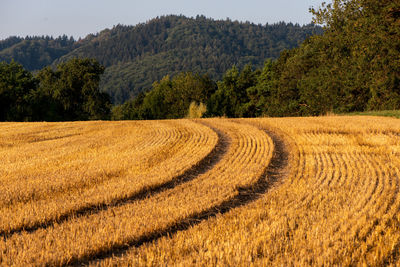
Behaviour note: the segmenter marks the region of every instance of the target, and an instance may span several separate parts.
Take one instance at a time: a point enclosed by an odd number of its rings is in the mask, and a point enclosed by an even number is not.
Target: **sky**
[[[154,17],[171,14],[192,17],[203,15],[208,18],[219,19],[231,18],[231,20],[248,21],[258,24],[274,23],[282,21],[303,24],[311,23],[312,15],[307,11],[311,7],[319,7],[324,0],[0,0],[0,39],[4,39],[10,36],[20,36],[47,35],[56,37],[65,34],[77,39],[91,33],[95,33],[118,24],[133,25],[146,22]]]

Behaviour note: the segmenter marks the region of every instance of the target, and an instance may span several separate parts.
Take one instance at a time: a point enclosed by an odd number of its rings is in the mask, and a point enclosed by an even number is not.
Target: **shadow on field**
[[[187,170],[182,174],[164,183],[143,188],[143,189],[131,195],[122,198],[116,199],[110,203],[100,203],[89,205],[83,207],[61,215],[56,219],[49,220],[45,222],[37,223],[31,225],[13,229],[6,231],[0,231],[0,238],[6,239],[15,234],[23,232],[33,232],[40,229],[45,229],[56,224],[60,224],[69,220],[85,216],[96,214],[102,211],[112,208],[125,205],[135,201],[144,199],[167,190],[194,179],[198,176],[213,168],[222,158],[227,152],[231,142],[231,138],[219,130],[205,123],[201,123],[211,128],[218,136],[218,140],[216,145],[209,154],[192,167]]]
[[[271,161],[265,171],[255,183],[249,186],[239,188],[239,194],[233,198],[225,201],[218,205],[199,213],[195,213],[182,220],[176,222],[164,228],[155,231],[151,233],[132,240],[127,240],[124,245],[115,245],[104,249],[93,254],[88,254],[78,258],[72,258],[66,266],[78,266],[87,265],[108,258],[121,256],[131,248],[140,246],[146,243],[153,242],[162,237],[169,237],[180,231],[186,230],[210,218],[215,217],[219,214],[223,214],[231,210],[245,205],[261,197],[277,181],[285,176],[288,166],[288,152],[282,139],[276,134],[270,131],[265,131],[273,140],[275,147]]]

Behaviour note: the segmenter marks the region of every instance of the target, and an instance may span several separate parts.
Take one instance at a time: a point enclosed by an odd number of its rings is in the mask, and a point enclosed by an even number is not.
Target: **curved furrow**
[[[325,184],[321,185],[324,186],[331,187],[335,187],[336,183],[339,178],[338,168],[339,164],[336,160],[336,155],[330,152],[325,152],[324,155],[325,153],[328,162],[328,166],[329,178],[331,178],[327,180]]]
[[[370,169],[369,175],[373,182],[375,179],[375,183],[374,190],[369,194],[365,194],[366,200],[365,202],[359,204],[359,206],[354,209],[356,214],[361,213],[366,210],[370,210],[374,207],[381,196],[384,196],[386,185],[386,180],[385,169],[381,168],[374,157],[369,157],[365,154],[360,154],[359,157],[363,163],[365,169]],[[378,207],[381,208],[383,207]]]
[[[361,232],[365,225],[364,221],[360,220],[360,218],[363,218],[363,214],[372,210],[377,200],[383,194],[385,186],[383,176],[379,175],[379,173],[376,173],[377,176],[373,176],[371,172],[369,177],[371,177],[370,182],[371,180],[372,191],[363,191],[367,194],[358,194],[362,198],[360,199],[355,198],[355,200],[349,199],[349,206],[352,207],[347,214],[343,221],[345,224],[341,223],[336,227],[340,229],[334,233],[333,239],[337,239],[345,237],[350,238],[355,234],[359,239],[361,235],[362,236]],[[358,157],[362,157],[364,163],[368,162],[367,157],[366,159],[362,153]],[[375,172],[376,168],[375,170],[372,166],[371,171]],[[358,206],[352,204],[353,200]],[[353,177],[349,177],[350,180]]]
[[[399,200],[397,194],[398,188],[397,182],[391,182],[388,172],[391,167],[382,163],[380,156],[376,151],[380,151],[376,145],[385,144],[386,140],[369,135],[365,135],[366,142],[363,137],[353,148],[357,154],[351,153],[352,158],[347,161],[352,168],[360,171],[357,178],[356,171],[348,172],[347,180],[355,185],[345,188],[343,182],[337,193],[347,197],[343,198],[345,201],[346,209],[339,208],[332,214],[333,218],[325,223],[328,229],[334,229],[331,231],[327,231],[327,234],[320,237],[320,241],[326,238],[329,242],[320,242],[320,246],[324,247],[323,255],[319,264],[314,261],[313,264],[318,265],[322,264],[327,265],[333,264],[354,265],[360,264],[365,257],[369,259],[364,263],[368,265],[379,262],[383,255],[387,255],[387,250],[394,252],[398,245],[392,240],[396,240],[393,229],[392,234],[386,234],[387,226],[391,224],[397,225],[386,218],[391,217],[392,212],[398,215],[398,206],[393,204]],[[381,236],[389,236],[393,237],[391,242],[384,242],[380,241],[380,246],[378,240],[386,240]],[[381,263],[393,263],[391,256],[381,261]],[[337,150],[335,154],[341,154]],[[317,257],[318,253],[313,255]],[[395,254],[389,253],[390,256]],[[386,241],[391,239],[388,237]]]
[[[224,153],[216,153],[221,157],[211,168],[206,161],[202,173],[193,173],[190,178],[163,188],[148,195],[113,206],[108,206],[27,232],[23,230],[0,241],[0,265],[62,265],[75,264],[152,266],[157,265],[174,265],[277,266],[394,265],[400,262],[400,169],[399,120],[385,118],[339,117],[242,119],[236,120],[214,119],[197,121],[204,124],[193,130],[183,126],[187,121],[164,121],[173,128],[182,128],[168,133],[177,143],[168,150],[164,139],[151,142],[161,152],[147,157],[152,170],[148,172],[145,164],[134,169],[122,168],[133,175],[113,174],[103,186],[94,185],[92,194],[99,195],[108,192],[107,204],[112,204],[114,199],[126,188],[133,188],[130,183],[142,179],[151,184],[159,180],[168,181],[174,177],[182,163],[188,164],[196,152],[201,150],[203,143],[212,144],[213,136],[201,134],[209,126],[221,136],[231,140]],[[69,130],[63,136],[54,128],[36,130],[32,123],[26,136],[20,130],[18,142],[13,146],[23,148],[23,154],[31,147],[40,147],[40,156],[45,153],[43,144],[57,144],[69,142],[74,147],[81,141],[87,148],[90,144]],[[282,170],[285,156],[274,133],[266,134],[256,128],[271,129],[287,142],[290,153],[290,169],[285,180],[270,191],[271,182],[285,176]],[[8,161],[12,167],[17,166],[15,150],[10,158],[0,152],[0,165]],[[0,134],[0,147],[12,151],[13,145]],[[94,137],[96,123],[91,123],[90,138]],[[0,222],[14,216],[10,213],[0,217]],[[45,206],[54,199],[53,195],[42,202]],[[32,156],[28,155],[23,160],[37,162]],[[73,122],[64,127],[76,127]],[[134,144],[146,141],[142,139]]]
[[[378,180],[373,178],[374,169],[373,171],[368,164],[365,168],[364,164],[360,158],[362,158],[362,154],[360,157],[360,153],[351,153],[351,163],[354,165],[352,169],[357,170],[358,177],[356,177],[360,184],[358,188],[354,187],[354,193],[357,193],[358,196],[363,197],[367,199],[367,201],[369,196],[374,194],[377,189],[378,185]],[[360,210],[364,207],[367,202],[361,199],[356,199],[357,201],[354,208],[356,210]],[[361,190],[364,194],[358,194]]]
[[[315,179],[315,183],[312,185],[314,189],[318,190],[318,188],[325,186],[329,183],[331,177],[333,177],[325,170],[328,170],[330,165],[329,164],[328,158],[326,153],[316,151],[312,153],[315,155],[312,160],[311,158],[309,161],[316,162],[318,163],[311,166],[315,166],[317,173],[316,171]],[[319,161],[322,164],[318,164]]]
[[[315,155],[313,160],[309,160],[309,166],[314,166],[316,173],[313,184],[309,185],[313,188],[310,194],[307,195],[301,200],[309,202],[317,195],[327,186],[339,186],[335,183],[340,183],[339,180],[344,182],[345,178],[342,172],[343,172],[347,169],[341,167],[348,164],[341,159],[334,153],[320,147],[321,141],[317,140],[328,138],[328,141],[331,136],[336,136],[340,135],[335,133],[336,134],[324,133],[320,134],[317,132],[306,132],[304,135],[307,144],[312,144],[311,148],[313,152],[311,152]],[[299,173],[304,173],[303,171],[299,170]]]
[[[360,165],[360,161],[356,154],[352,152],[345,152],[347,153],[342,153],[343,157],[343,162],[348,166],[347,171],[344,175],[344,180],[343,184],[338,187],[338,190],[348,190],[348,199],[349,197],[348,207],[353,207],[352,211],[350,214],[351,216],[354,210],[359,210],[366,204],[359,198],[360,196],[360,190],[366,194],[361,194],[364,197],[368,195],[368,189],[370,184],[374,184],[375,186],[372,190],[372,194],[376,188],[376,183],[374,183],[373,179],[364,179],[364,177],[371,177],[371,176],[362,172],[364,168]],[[335,223],[334,229],[333,233],[337,233],[342,225]]]
[[[343,188],[343,187],[348,181],[347,177],[352,177],[350,174],[348,163],[346,160],[346,155],[343,154],[345,153],[336,153],[337,162],[341,162],[340,166],[341,167],[337,166],[338,177],[339,175],[338,180],[337,187],[339,188]]]
[[[387,265],[392,264],[398,266],[400,262],[400,195],[400,168],[393,165],[392,172],[392,176],[396,181],[396,186],[395,193],[397,197],[395,201],[395,204],[388,214],[389,214],[389,218],[385,222],[383,231],[385,231],[385,235],[387,238],[379,240],[373,239],[367,240],[371,243],[375,244],[376,247],[381,248],[386,248],[386,251],[380,252],[379,265]]]
[[[343,181],[340,185],[340,186],[349,187],[350,189],[350,195],[351,195],[355,194],[356,190],[361,182],[362,179],[360,179],[361,175],[360,174],[359,164],[357,159],[354,161],[355,158],[353,157],[354,153],[344,152],[340,154],[342,155],[345,166],[346,171],[343,177]],[[351,164],[355,165],[355,167],[354,168]],[[347,178],[347,177],[351,177],[352,179]]]
[[[338,182],[339,178],[340,178],[340,174],[338,170],[341,166],[341,165],[337,160],[337,158],[335,153],[327,153],[327,156],[329,164],[329,170],[331,174],[330,173],[331,180],[330,178],[326,185],[326,186],[331,187],[335,187]]]
[[[375,168],[377,175],[377,177],[380,177],[382,181],[382,189],[380,193],[376,195],[376,197],[372,203],[371,202],[372,206],[371,209],[375,207],[375,211],[381,213],[381,211],[385,211],[391,206],[392,200],[391,202],[392,197],[390,194],[386,194],[392,192],[391,187],[392,189],[392,181],[388,172],[384,165],[380,162],[380,159],[377,160],[376,155],[370,155],[367,159],[370,164]],[[384,212],[382,213],[385,214]]]
[[[322,265],[333,265],[337,264],[352,265],[362,262],[361,258],[365,256],[370,259],[365,264],[381,262],[386,264],[395,262],[399,254],[393,253],[399,248],[394,229],[396,224],[398,233],[400,224],[394,218],[399,217],[398,202],[398,182],[391,181],[388,172],[391,167],[387,164],[383,164],[377,151],[381,151],[379,147],[387,144],[387,140],[379,136],[372,136],[360,130],[356,135],[365,135],[355,144],[349,144],[349,149],[342,149],[348,155],[344,155],[340,149],[334,148],[332,150],[339,160],[342,167],[346,164],[348,172],[343,168],[341,180],[337,183],[333,192],[329,192],[328,187],[315,194],[316,196],[332,194],[330,205],[317,205],[319,210],[314,207],[305,206],[302,210],[304,221],[311,217],[316,223],[306,222],[304,228],[299,226],[298,234],[293,241],[286,244],[277,240],[283,247],[284,255],[289,255],[290,261],[285,261],[276,254],[273,262],[277,264]],[[352,129],[347,132],[343,130],[346,140],[352,140]],[[294,212],[286,205],[284,209],[288,215]],[[304,235],[309,242],[300,242],[302,237],[304,241]],[[313,229],[317,234],[309,238]],[[323,227],[325,232],[318,231],[319,226]],[[382,255],[390,255],[381,261]],[[365,127],[374,127],[371,123]],[[313,182],[309,186],[313,188]],[[382,151],[383,155],[388,152]],[[385,246],[383,240],[387,241]],[[311,194],[315,193],[311,190]]]
[[[102,258],[89,263],[92,265],[116,266],[123,265],[141,266],[146,265],[173,265],[177,264],[182,266],[202,264],[207,265],[216,265],[217,262],[209,262],[203,260],[202,255],[189,255],[189,251],[198,252],[197,247],[194,247],[194,241],[197,245],[204,244],[210,244],[206,249],[214,249],[218,250],[218,246],[214,248],[213,244],[224,242],[219,235],[214,239],[208,235],[211,230],[226,236],[239,236],[246,233],[248,229],[244,226],[244,228],[232,230],[228,228],[223,228],[231,226],[230,222],[234,221],[242,226],[242,221],[246,222],[246,216],[241,213],[251,213],[257,203],[263,202],[272,184],[277,181],[281,181],[291,171],[288,167],[289,155],[282,138],[274,132],[267,130],[268,135],[273,139],[274,149],[273,156],[267,169],[264,177],[260,177],[255,185],[249,187],[250,191],[240,196],[235,197],[237,204],[229,203],[229,210],[221,209],[222,217],[217,211],[217,216],[213,213],[204,220],[194,221],[189,225],[180,231],[173,235],[168,235],[149,241],[158,241],[156,242],[146,242],[141,246],[133,246],[126,254],[124,250],[115,255],[110,255],[105,259]],[[176,256],[189,257],[188,261],[182,262],[168,261],[163,261],[169,253]],[[151,254],[147,257],[148,247],[155,248],[160,248],[164,256],[158,258]],[[241,123],[250,123],[255,126],[266,129],[254,121],[238,120]],[[296,153],[292,157],[290,162],[297,166],[298,161],[293,161],[301,155]],[[191,245],[187,248],[178,248],[182,242],[186,242]],[[240,251],[244,252],[248,250],[244,248]],[[225,264],[218,261],[219,264],[226,265]],[[296,152],[295,146],[292,151]],[[288,185],[292,182],[288,180]],[[280,186],[285,186],[281,182]],[[249,226],[253,224],[249,221]],[[234,263],[228,264],[229,265],[235,265]],[[141,258],[145,258],[143,262]],[[184,251],[184,254],[179,253]]]
[[[32,144],[24,141],[29,138],[29,131],[24,124],[17,124],[21,128],[20,131],[26,130],[28,133],[23,133],[9,134],[13,140],[12,139],[13,145],[0,150],[0,162],[1,166],[0,171],[0,187],[4,184],[10,185],[14,183],[22,182],[20,180],[27,178],[23,176],[13,176],[9,174],[14,174],[15,170],[19,170],[31,166],[36,166],[41,159],[45,156],[49,157],[54,162],[59,158],[54,155],[47,155],[49,151],[48,144],[41,143],[37,144]],[[64,146],[67,142],[73,144],[74,141],[83,139],[79,134],[79,130],[75,129],[73,132],[69,129],[65,129],[65,134],[70,134],[75,133],[75,135],[67,138],[55,141],[50,143],[58,149],[60,148],[60,144]],[[31,147],[35,147],[35,154],[29,153]],[[58,153],[62,155],[67,153],[67,151],[62,150]],[[85,133],[90,132],[90,126],[89,129],[85,131]],[[70,150],[79,150],[75,147]],[[2,136],[1,139],[8,139]],[[59,126],[65,126],[65,123]],[[4,198],[3,194],[0,198]],[[35,170],[33,169],[28,171]],[[2,188],[3,192],[4,188]]]
[[[181,150],[184,145],[188,145],[188,140],[190,140],[196,132],[192,129],[179,127],[176,123],[165,121],[164,123],[170,124],[172,131],[168,131],[168,136],[156,136],[159,142],[151,144],[151,152],[145,155],[141,155],[140,160],[135,166],[134,171],[140,171],[147,170],[155,166],[160,164],[174,156],[174,154]]]
[[[383,190],[383,182],[377,170],[373,168],[371,164],[368,164],[368,160],[366,156],[361,153],[354,154],[354,163],[360,163],[357,168],[361,170],[359,178],[364,182],[362,183],[363,187],[358,187],[358,193],[361,191],[365,193],[357,195],[362,199],[356,199],[353,209],[352,208],[353,213],[358,213],[362,212],[369,203],[373,202],[374,198],[378,195],[382,194]]]
[[[396,213],[398,210],[397,208],[393,208],[393,207],[396,203],[400,203],[400,201],[397,201],[398,198],[400,198],[400,178],[397,174],[398,172],[398,168],[394,166],[392,166],[392,170],[391,168],[389,175],[388,173],[388,177],[391,187],[390,189],[393,193],[393,197],[391,198],[389,203],[390,203],[384,212],[384,214],[387,214],[392,213],[393,209],[394,209]]]
[[[99,212],[106,209],[134,201],[138,199],[142,199],[150,195],[168,188],[191,177],[200,170],[207,164],[213,163],[214,158],[218,160],[215,156],[223,145],[217,142],[218,139],[215,133],[205,126],[193,127],[197,125],[190,123],[191,132],[197,133],[191,135],[191,142],[183,142],[178,147],[180,153],[175,153],[169,154],[170,158],[165,159],[147,170],[134,175],[134,174],[117,177],[111,182],[100,184],[93,184],[93,189],[88,190],[80,189],[75,197],[72,191],[69,193],[68,198],[63,196],[44,201],[33,201],[31,205],[15,206],[11,208],[4,208],[0,209],[0,213],[3,215],[0,220],[2,227],[0,232],[1,236],[6,237],[22,231],[34,231],[41,228],[46,228],[56,223],[60,223],[74,217],[78,217]],[[206,134],[209,138],[202,139],[198,137]],[[179,162],[179,166],[170,165],[175,162]],[[165,169],[166,166],[174,167],[171,170]],[[190,154],[195,152],[195,156]]]
[[[137,256],[143,257],[145,252],[146,244],[153,246],[159,246],[154,242],[160,240],[164,243],[170,243],[170,239],[191,240],[196,240],[198,236],[203,239],[203,242],[215,241],[217,240],[208,240],[207,235],[201,235],[216,226],[216,231],[223,233],[225,229],[220,229],[216,220],[224,220],[225,214],[229,214],[227,220],[238,217],[242,211],[248,211],[248,206],[252,206],[263,198],[271,187],[277,182],[282,180],[289,172],[288,166],[289,156],[288,151],[282,137],[271,131],[262,127],[268,134],[272,138],[274,148],[273,155],[267,168],[264,173],[255,183],[241,188],[239,195],[209,210],[204,211],[200,214],[193,215],[189,220],[185,220],[169,228],[161,234],[156,234],[149,239],[142,240],[139,243],[131,244],[112,253],[108,253],[92,261],[76,262],[72,265],[79,265],[83,264],[107,266],[131,265],[135,266],[152,264],[161,265],[168,265],[174,263],[163,263],[156,260],[141,262],[131,261]],[[259,139],[253,140],[256,144],[254,147],[267,148]],[[175,254],[175,247],[172,243],[168,249],[173,250]],[[193,265],[195,262],[187,262],[182,265]],[[250,122],[254,126],[261,127],[254,122]],[[229,230],[225,232],[229,234],[235,234]],[[226,223],[218,224],[223,227]],[[241,123],[249,123],[238,120]],[[173,242],[180,242],[179,240]]]
[[[312,187],[316,190],[329,186],[330,183],[333,178],[331,171],[330,171],[332,167],[330,159],[328,153],[324,152],[316,152],[318,153],[322,163],[320,173],[323,175],[319,176],[322,178],[317,179],[312,185]],[[312,195],[309,196],[312,197]]]
[[[205,219],[208,215],[207,211],[213,211],[229,209],[229,205],[240,205],[242,198],[247,199],[252,189],[258,188],[258,184],[265,184],[261,178],[272,155],[273,147],[271,139],[264,133],[253,127],[241,125],[234,123],[215,120],[206,121],[219,129],[227,132],[232,140],[228,152],[212,170],[198,176],[194,180],[187,182],[148,198],[121,206],[108,209],[99,213],[78,218],[32,233],[23,232],[19,235],[15,235],[4,241],[0,246],[9,248],[3,258],[8,260],[17,259],[19,263],[26,262],[45,262],[50,265],[56,265],[75,262],[79,263],[88,259],[100,257],[108,251],[112,252],[117,248],[137,241],[149,236],[162,232],[178,222],[184,222],[194,217],[197,221],[199,216]],[[249,135],[253,141],[259,138],[263,141],[262,147],[267,148],[265,151],[257,149],[240,140],[246,140]],[[36,247],[31,247],[22,254],[11,248],[32,242],[37,243]],[[243,150],[247,150],[250,154],[243,156]],[[51,243],[51,248],[47,245]]]
[[[62,125],[55,123],[51,123],[44,122],[40,123],[11,123],[8,125],[4,123],[1,124],[0,147],[10,148],[16,146],[20,146],[26,144],[38,142],[49,141],[65,138],[72,137],[78,135],[73,131],[71,132],[71,127],[68,126],[68,123],[63,123]],[[73,126],[72,130],[76,130]],[[47,136],[49,133],[50,137]]]
[[[358,154],[358,157],[354,158],[358,161],[363,162],[362,168],[369,171],[364,174],[361,178],[368,177],[369,184],[367,188],[358,188],[358,192],[365,192],[365,194],[358,194],[359,198],[349,199],[349,204],[352,208],[344,220],[347,224],[341,224],[339,227],[343,229],[338,231],[336,233],[337,236],[347,236],[346,233],[349,233],[352,229],[356,228],[358,218],[362,215],[363,211],[369,210],[370,203],[372,206],[375,200],[383,193],[384,189],[384,185],[382,177],[378,175],[379,173],[370,164],[366,164],[368,161],[364,154]],[[352,176],[348,178],[352,181]],[[351,222],[355,220],[355,224]]]
[[[328,187],[331,180],[334,179],[334,172],[332,172],[332,163],[329,159],[328,153],[323,152],[315,152],[316,156],[322,163],[317,171],[320,175],[319,176],[315,175],[313,178],[313,184],[309,185],[310,189],[310,193],[303,196],[299,202],[294,203],[294,207],[301,208],[304,206],[310,205],[316,198],[321,192],[324,188]],[[311,175],[307,172],[302,172],[302,170],[298,170],[300,175]],[[314,166],[314,164],[307,164],[309,161],[305,160],[305,164]]]
[[[326,164],[322,157],[319,153],[315,152],[313,152],[313,157],[312,161],[316,163],[312,166],[316,169],[315,174],[316,179],[315,186],[317,188],[324,182],[326,178],[326,173],[322,170],[325,170],[325,166]]]
[[[372,218],[384,218],[387,214],[389,209],[393,210],[393,205],[398,197],[394,192],[398,190],[398,184],[388,179],[389,176],[384,165],[380,161],[375,154],[358,153],[358,157],[354,157],[348,161],[356,165],[352,169],[367,170],[359,174],[360,178],[364,180],[362,184],[369,179],[369,186],[366,191],[363,187],[352,186],[349,190],[349,197],[348,206],[351,207],[343,221],[332,227],[333,231],[329,236],[334,240],[342,240],[344,237],[347,240],[360,240],[360,244],[353,244],[352,248],[346,252],[353,260],[359,258],[361,254],[357,256],[351,252],[358,249],[370,236],[374,236],[379,226],[386,224],[379,219],[377,220]],[[348,175],[347,180],[352,181],[356,180],[352,175]],[[358,260],[354,262],[342,262],[346,264],[355,264]],[[366,246],[374,247],[372,242]],[[370,217],[370,221],[363,219]],[[340,190],[346,190],[344,187]]]
[[[367,209],[370,204],[373,205],[377,198],[383,194],[385,186],[385,181],[383,176],[379,169],[377,169],[374,162],[369,160],[367,156],[363,153],[359,153],[356,160],[362,162],[360,167],[365,170],[368,170],[361,179],[364,179],[368,177],[371,186],[367,187],[365,191],[367,193],[359,195],[363,198],[357,203],[358,205],[354,207],[353,211],[356,213],[361,213],[362,211]],[[371,191],[367,190],[371,187]]]
[[[327,154],[320,150],[318,146],[314,141],[309,141],[316,137],[316,133],[312,132],[307,132],[299,136],[299,138],[295,140],[298,147],[300,157],[299,158],[299,164],[294,177],[292,180],[293,181],[304,179],[304,175],[312,175],[314,183],[308,186],[312,187],[311,194],[307,194],[301,197],[299,201],[292,202],[293,207],[300,208],[308,203],[312,202],[313,199],[324,186],[329,182],[332,175],[328,172],[329,166]],[[300,144],[308,144],[311,143],[311,146],[303,146]],[[312,161],[315,164],[307,164]]]
[[[376,205],[371,207],[366,207],[364,213],[371,218],[366,224],[359,224],[357,227],[357,238],[362,241],[358,244],[355,244],[349,252],[353,253],[353,258],[358,259],[363,257],[363,255],[370,254],[372,250],[381,249],[386,242],[382,242],[382,238],[387,230],[387,226],[392,223],[393,219],[399,214],[400,205],[399,184],[398,177],[389,173],[383,172],[383,178],[388,179],[391,186],[382,194],[381,198],[376,201]],[[371,161],[376,162],[378,166],[375,166],[381,170],[385,170],[384,166],[374,158],[371,158]],[[382,259],[388,251],[382,253],[378,253]],[[366,259],[366,263],[371,262],[371,259]],[[392,182],[390,178],[394,178]]]

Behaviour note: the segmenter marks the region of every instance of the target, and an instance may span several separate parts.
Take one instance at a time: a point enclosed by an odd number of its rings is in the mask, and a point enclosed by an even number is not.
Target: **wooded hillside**
[[[64,37],[53,39],[48,37],[10,38],[0,42],[0,60],[9,62],[13,59],[22,64],[27,70],[37,70],[51,64],[55,66],[72,58],[94,58],[106,68],[100,85],[100,89],[110,94],[114,103],[122,103],[143,91],[150,90],[153,82],[159,80],[166,75],[174,75],[183,71],[189,71],[201,74],[207,73],[212,79],[221,79],[224,73],[235,64],[240,67],[250,63],[256,67],[261,67],[267,58],[276,59],[282,50],[296,47],[313,33],[322,33],[322,28],[311,25],[303,26],[287,23],[281,23],[269,25],[257,25],[247,22],[243,23],[229,20],[218,21],[201,16],[194,18],[170,15],[156,18],[144,23],[133,26],[118,25],[110,29],[106,29],[95,35],[88,35],[85,39],[78,41]]]

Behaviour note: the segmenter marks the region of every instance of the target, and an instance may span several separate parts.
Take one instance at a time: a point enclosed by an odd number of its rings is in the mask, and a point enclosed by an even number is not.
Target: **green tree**
[[[172,80],[171,90],[167,90],[165,97],[165,104],[170,106],[170,113],[171,117],[176,118],[181,118],[186,116],[190,105],[192,102],[201,103],[205,102],[216,90],[216,86],[214,82],[206,75],[202,75],[194,74],[190,72],[182,72],[175,76]]]
[[[243,110],[245,110],[245,116],[250,117],[256,117],[266,115],[270,106],[273,93],[276,86],[277,79],[274,67],[275,67],[275,63],[271,60],[267,60],[257,79],[257,84],[246,89],[249,101],[243,105]]]
[[[225,74],[222,81],[218,82],[218,90],[211,97],[207,105],[208,115],[218,116],[237,117],[250,116],[248,104],[245,104],[249,102],[249,97],[247,93],[247,89],[256,85],[259,71],[253,71],[251,65],[246,65],[240,73],[238,69],[235,65],[229,70]]]
[[[182,118],[187,116],[189,107],[192,102],[203,103],[216,91],[216,84],[206,75],[200,75],[187,72],[182,72],[175,76],[171,79],[168,75],[159,81],[154,83],[153,84],[153,89],[146,94],[142,94],[130,101],[118,107],[113,110],[113,119],[165,119]]]
[[[38,75],[40,82],[40,90],[44,96],[51,95],[57,101],[60,106],[53,107],[59,111],[61,105],[62,120],[69,120],[109,119],[111,105],[109,95],[103,92],[100,92],[99,88],[100,76],[104,71],[104,67],[99,64],[95,59],[73,59],[65,63],[62,63],[57,66],[57,70],[53,71],[52,69],[48,68],[43,69]]]
[[[172,82],[169,76],[167,75],[161,81],[153,83],[153,89],[147,94],[143,100],[143,105],[141,108],[146,119],[163,119],[172,117],[171,112],[170,105],[171,97],[167,103],[166,96],[170,90],[172,92]]]
[[[32,93],[31,98],[34,116],[33,116],[32,120],[37,121],[41,120],[50,121],[61,121],[66,120],[64,117],[64,109],[62,104],[59,100],[55,98],[54,94],[57,87],[58,80],[58,76],[56,74],[51,68],[48,67],[41,70],[36,76],[39,82],[38,88]]]
[[[400,108],[400,40],[399,36],[400,10],[400,1],[378,0],[334,0],[332,4],[323,4],[318,10],[310,9],[315,17],[315,22],[326,25],[324,35],[310,37],[298,48],[282,52],[274,67],[275,78],[276,84],[272,86],[271,94],[267,103],[267,114],[272,116],[317,115],[332,111],[341,112],[362,111],[368,109],[395,109]],[[252,88],[251,93],[257,95]]]
[[[389,109],[400,108],[400,26],[400,0],[334,0],[332,4],[324,5],[317,10],[311,10],[315,17],[315,21],[326,25],[326,31],[323,37],[325,41],[330,43],[331,54],[335,56],[335,61],[324,65],[329,68],[336,68],[341,67],[343,71],[335,77],[329,77],[325,83],[333,81],[342,87],[342,101],[346,109],[350,111],[368,109]]]
[[[26,71],[21,65],[13,61],[8,64],[4,62],[0,62],[0,121],[25,121],[30,120],[32,113],[30,102],[30,94],[34,92],[37,86],[37,82],[30,72]]]
[[[138,96],[128,101],[121,105],[117,105],[113,107],[111,119],[114,120],[120,120],[145,119],[146,117],[143,110],[143,102],[145,97],[145,93],[140,93]]]

